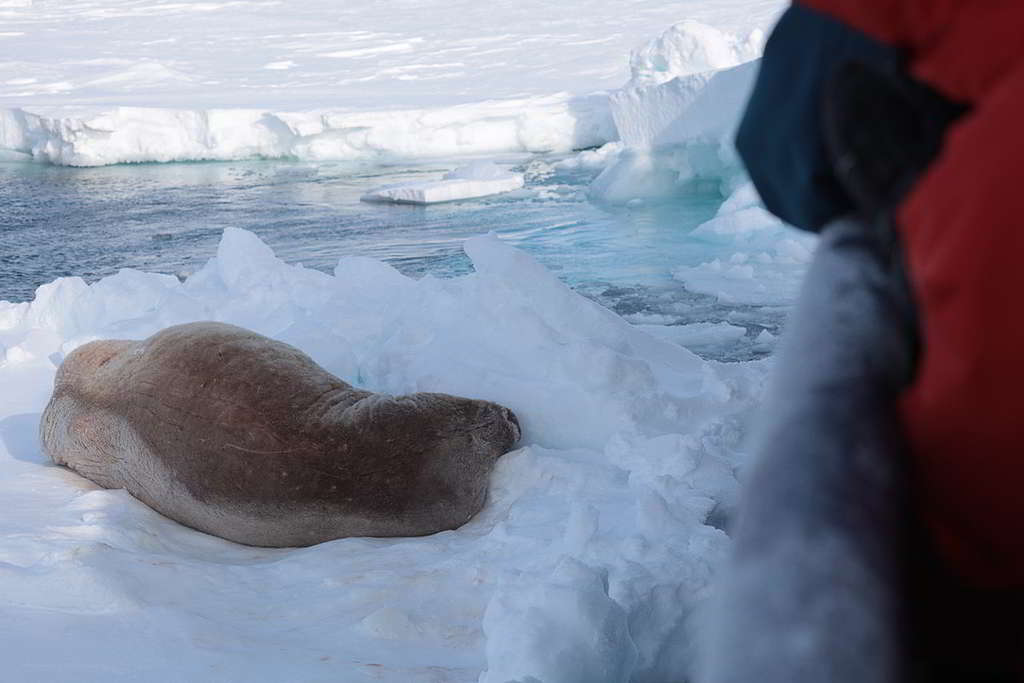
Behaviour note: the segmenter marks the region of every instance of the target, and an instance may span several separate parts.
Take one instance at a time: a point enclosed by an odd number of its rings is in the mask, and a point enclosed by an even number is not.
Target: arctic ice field
[[[195,271],[171,274],[125,269],[97,280],[74,272],[0,304],[0,676],[12,681],[345,681],[521,683],[683,682],[699,680],[698,647],[718,565],[729,549],[728,524],[753,414],[761,398],[771,359],[726,362],[691,350],[730,343],[750,330],[726,323],[680,323],[654,315],[619,315],[514,241],[469,225],[459,242],[467,268],[452,273],[411,275],[367,254],[342,255],[328,268],[307,267],[281,257],[252,231],[228,226]],[[0,176],[18,178],[43,165],[77,167],[158,162],[361,164],[366,168],[433,163],[446,171],[359,190],[375,202],[497,202],[546,207],[570,201],[617,211],[714,195],[716,205],[688,235],[706,255],[665,270],[668,280],[725,304],[787,307],[815,245],[766,214],[740,167],[730,142],[764,42],[783,0],[706,0],[557,3],[534,1],[349,0],[162,2],[151,0],[0,0]],[[460,529],[423,538],[345,539],[302,549],[260,549],[236,545],[177,525],[120,491],[105,490],[45,460],[36,431],[58,364],[73,348],[96,338],[143,338],[168,325],[197,320],[232,322],[296,345],[333,373],[361,387],[383,392],[441,391],[500,402],[517,412],[525,432],[519,448],[499,460],[484,512]],[[0,190],[0,238],[22,215]],[[749,341],[770,350],[775,337],[766,331]]]

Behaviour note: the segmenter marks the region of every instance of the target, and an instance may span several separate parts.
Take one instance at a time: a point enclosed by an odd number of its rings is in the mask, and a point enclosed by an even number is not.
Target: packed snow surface
[[[489,235],[470,239],[465,246],[476,273],[453,279],[408,279],[380,261],[343,257],[332,275],[284,264],[251,233],[230,228],[207,266],[186,280],[128,270],[90,285],[71,277],[41,287],[33,302],[0,306],[0,499],[6,512],[0,526],[0,604],[5,675],[14,680],[282,681],[289,680],[486,681],[532,680],[585,683],[682,680],[690,670],[692,611],[700,604],[728,538],[715,526],[732,503],[743,420],[762,387],[764,364],[714,364],[647,333],[573,292],[530,257]],[[361,386],[384,392],[442,391],[497,401],[517,411],[525,430],[521,448],[499,460],[485,511],[462,529],[422,538],[341,540],[295,551],[245,548],[178,526],[120,491],[108,491],[43,460],[35,430],[58,364],[71,349],[96,337],[143,338],[167,325],[203,319],[231,322],[297,345],[338,376]]]
[[[109,106],[216,109],[260,107],[269,111],[331,108],[370,111],[432,107],[494,99],[516,99],[562,92],[578,95],[620,87],[630,76],[630,54],[672,25],[689,20],[712,27],[689,48],[680,40],[675,51],[717,56],[746,41],[752,30],[767,27],[785,4],[782,0],[682,0],[672,3],[655,0],[593,0],[585,6],[536,0],[395,0],[386,4],[372,0],[304,0],[300,4],[273,0],[209,0],[205,1],[97,0],[86,2],[0,0],[0,107]],[[711,68],[722,67],[721,56],[708,58]]]
[[[657,84],[678,76],[732,65],[757,55],[761,35],[784,5],[783,0],[688,0],[676,3],[634,0],[626,7],[608,0],[589,4],[585,13],[573,4],[524,0],[478,3],[425,0],[398,2],[307,0],[299,10],[278,0],[154,3],[137,0],[100,0],[88,3],[41,2],[0,7],[0,50],[9,57],[0,61],[0,147],[5,157],[81,166],[147,161],[223,160],[244,158],[369,159],[561,151],[599,146],[619,138],[606,92],[626,84]]]
[[[444,175],[441,180],[398,184],[376,188],[365,194],[362,199],[369,202],[386,202],[416,204],[430,204],[484,197],[508,192],[522,188],[525,182],[523,174],[510,172],[490,161],[479,161],[472,164],[460,167]]]

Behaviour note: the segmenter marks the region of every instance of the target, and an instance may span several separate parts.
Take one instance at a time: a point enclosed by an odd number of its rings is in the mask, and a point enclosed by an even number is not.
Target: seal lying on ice
[[[294,347],[230,325],[206,322],[170,327],[143,341],[104,340],[86,344],[69,355],[57,373],[53,395],[41,419],[41,439],[46,455],[106,488],[123,488],[154,509],[183,524],[239,543],[272,547],[306,546],[341,537],[425,535],[461,526],[482,508],[493,463],[520,439],[520,427],[512,412],[493,403],[428,392],[394,398],[356,389],[332,375]]]

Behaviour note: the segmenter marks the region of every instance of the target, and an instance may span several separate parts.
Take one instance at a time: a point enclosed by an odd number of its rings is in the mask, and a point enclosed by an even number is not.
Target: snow
[[[729,540],[709,522],[732,503],[744,421],[764,383],[764,364],[709,364],[674,343],[657,339],[570,290],[530,257],[491,236],[473,237],[464,246],[477,272],[461,278],[412,280],[375,259],[342,258],[333,275],[284,264],[251,233],[229,228],[210,263],[186,280],[128,270],[90,285],[71,277],[41,287],[33,303],[0,303],[0,387],[0,496],[5,512],[0,531],[0,596],[5,674],[15,680],[278,680],[501,681],[514,680],[575,681],[681,680],[688,672],[686,627]],[[501,402],[517,412],[525,429],[522,447],[498,461],[486,510],[461,530],[415,539],[346,539],[298,551],[245,548],[178,526],[120,491],[105,491],[43,460],[35,432],[58,362],[74,347],[98,337],[142,338],[167,325],[201,319],[229,321],[299,346],[327,368],[352,383],[385,392],[444,391]],[[61,658],[52,657],[54,633],[60,633]]]
[[[115,104],[136,107],[217,109],[258,107],[268,111],[427,109],[492,100],[521,99],[563,92],[579,96],[620,87],[630,76],[629,53],[683,19],[701,22],[729,36],[745,36],[754,28],[767,28],[786,3],[782,0],[682,0],[673,4],[654,0],[634,0],[627,10],[615,0],[593,0],[583,12],[579,6],[534,0],[495,0],[486,4],[448,0],[400,0],[386,5],[372,0],[303,0],[301,9],[281,0],[187,0],[157,3],[140,0],[94,0],[90,2],[25,2],[2,0],[0,30],[25,34],[4,42],[6,55],[0,63],[0,107],[108,107]],[[138,68],[162,68],[166,82],[133,78]],[[267,64],[293,62],[289,70],[264,69]],[[10,83],[20,79],[35,79],[30,83]]]
[[[385,159],[573,150],[601,146],[618,138],[608,94],[630,79],[655,84],[666,75],[751,58],[759,47],[759,36],[784,6],[783,0],[688,0],[678,3],[637,0],[626,13],[610,0],[590,4],[583,14],[573,5],[526,0],[476,4],[443,0],[418,0],[407,7],[363,1],[307,0],[300,12],[290,12],[280,0],[241,0],[150,4],[134,0],[102,0],[92,3],[9,4],[0,13],[5,31],[0,40],[11,58],[0,62],[0,149],[44,162],[80,166],[149,161],[224,160],[257,157],[314,160]],[[675,26],[654,44],[625,56],[671,24]]]
[[[522,188],[525,184],[524,175],[510,172],[489,161],[479,161],[460,167],[446,174],[438,181],[429,181],[389,185],[371,190],[362,197],[362,201],[418,204],[429,204],[484,197],[508,192]]]
[[[513,680],[558,681],[562,683],[612,683],[629,680],[637,659],[637,650],[630,636],[626,612],[609,595],[607,575],[567,556],[555,569],[550,581],[518,591],[499,594],[490,604],[484,618],[484,627],[488,640],[488,668],[479,683],[506,683]],[[521,657],[523,651],[535,653],[534,657],[524,662]]]

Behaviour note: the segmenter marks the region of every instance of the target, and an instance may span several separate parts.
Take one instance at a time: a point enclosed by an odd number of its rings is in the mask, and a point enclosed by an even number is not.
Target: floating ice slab
[[[524,186],[524,178],[522,174],[511,173],[491,162],[476,162],[448,173],[439,181],[416,182],[384,186],[370,191],[362,197],[362,201],[416,204],[429,204],[484,197],[520,189]]]

